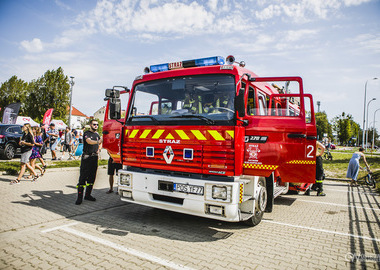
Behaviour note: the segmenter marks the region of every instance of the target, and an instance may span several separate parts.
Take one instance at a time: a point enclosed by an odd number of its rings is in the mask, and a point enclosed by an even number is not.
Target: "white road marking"
[[[322,229],[315,228],[298,225],[291,224],[279,222],[268,220],[262,220],[262,222],[270,223],[280,225],[291,227],[299,228],[304,229],[315,231],[332,234],[346,236],[363,239],[373,241],[380,242],[380,239],[376,238],[367,237],[367,236],[356,235],[348,233],[339,232]]]
[[[299,201],[313,203],[323,204],[335,206],[347,207],[363,209],[369,210],[380,211],[380,209],[373,208],[369,207],[356,206],[352,205],[340,204],[325,202],[316,201],[308,200],[298,199],[295,201]]]
[[[72,226],[78,224],[78,222],[74,222],[72,223],[60,226],[55,227],[50,229],[47,229],[40,232],[45,233],[61,229],[67,227]]]
[[[160,265],[174,269],[188,270],[192,270],[194,269],[178,264],[174,263],[170,261],[154,256],[148,254],[134,249],[128,248],[123,246],[101,238],[85,233],[79,231],[69,227],[78,223],[71,223],[71,224],[60,226],[42,231],[42,233],[50,232],[56,230],[62,230],[69,233],[101,244],[110,247],[124,252],[134,256],[160,264]]]
[[[324,191],[330,191],[339,192],[343,192],[348,193],[346,192],[356,193],[363,194],[374,195],[378,195],[377,193],[371,192],[359,191],[343,190],[333,189],[329,188],[329,189],[324,188]]]

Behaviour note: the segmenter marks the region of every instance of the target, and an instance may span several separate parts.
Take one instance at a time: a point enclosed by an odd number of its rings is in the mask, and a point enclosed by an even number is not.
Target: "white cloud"
[[[363,3],[371,1],[372,0],[344,0],[344,2],[341,0],[300,0],[291,2],[284,0],[280,0],[276,1],[272,1],[273,3],[262,2],[260,6],[265,7],[261,10],[255,12],[255,17],[261,20],[266,20],[271,19],[275,17],[283,17],[284,20],[289,20],[296,22],[306,22],[315,19],[327,19],[330,15],[335,13],[341,8],[343,4],[347,6],[355,5],[359,5]]]
[[[27,52],[34,53],[42,52],[44,48],[43,44],[41,40],[37,38],[35,38],[31,41],[23,40],[20,44],[22,48],[26,50]]]
[[[207,6],[208,4],[208,7],[212,10],[210,11],[216,12],[217,10],[218,0],[209,0]]]
[[[308,37],[316,35],[318,32],[317,30],[313,29],[301,29],[303,30],[292,31],[294,30],[287,31],[287,32],[285,35],[285,41],[297,41],[299,40],[308,38]]]
[[[59,0],[55,0],[55,2],[57,6],[62,8],[63,9],[68,10],[72,10],[72,8],[68,5]]]
[[[215,31],[226,33],[239,30],[252,28],[254,24],[243,15],[245,14],[232,6],[236,3],[224,0],[210,0],[205,4],[194,1],[186,1],[166,0],[162,1],[152,0],[145,0],[140,2],[135,0],[128,1],[124,0],[119,1],[103,0],[96,5],[95,9],[88,13],[83,15],[77,21],[91,30],[88,31],[98,31],[108,34],[123,36],[127,33],[129,37],[144,37],[156,40],[164,38],[176,38],[188,35],[197,35],[205,33],[215,33]]]
[[[265,8],[261,11],[260,12],[256,11],[255,14],[256,17],[261,20],[265,20],[270,19],[276,16],[278,16],[280,15],[282,11],[280,6],[276,5],[269,5],[269,6]]]
[[[361,34],[363,35],[359,35],[352,39],[348,41],[354,45],[357,49],[359,49],[358,53],[360,53],[362,48],[363,49],[374,53],[380,53],[380,35],[370,34]]]
[[[348,6],[355,6],[360,5],[364,3],[366,3],[371,1],[373,0],[344,0],[345,5]]]
[[[213,22],[214,15],[207,12],[204,7],[194,2],[189,5],[181,3],[167,3],[162,6],[159,6],[144,10],[140,10],[134,14],[134,17],[131,21],[131,26],[134,30],[138,31],[157,32],[166,33],[170,32],[175,33],[179,32],[180,33],[184,32],[187,33],[198,31],[203,29]]]

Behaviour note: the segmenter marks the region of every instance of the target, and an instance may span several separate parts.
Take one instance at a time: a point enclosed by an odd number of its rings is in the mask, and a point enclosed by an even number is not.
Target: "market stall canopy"
[[[61,120],[57,120],[53,119],[50,123],[54,123],[55,124],[55,128],[59,130],[63,130],[66,129],[67,125]]]
[[[39,124],[32,119],[32,118],[24,116],[17,116],[16,124],[19,125],[23,125],[27,123],[28,123],[32,126],[39,126]]]

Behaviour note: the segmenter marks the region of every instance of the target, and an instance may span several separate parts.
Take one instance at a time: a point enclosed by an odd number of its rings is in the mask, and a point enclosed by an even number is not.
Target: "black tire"
[[[264,178],[260,178],[262,179],[259,179],[259,185],[261,186],[262,190],[262,191],[259,196],[258,202],[256,202],[255,208],[255,213],[252,217],[245,221],[244,222],[245,224],[250,226],[252,227],[257,225],[261,222],[266,206],[268,197],[266,187],[265,179]],[[261,201],[264,203],[261,206],[262,210],[261,208],[260,210],[259,201]]]
[[[376,182],[374,178],[372,178],[374,177],[370,175],[367,177],[369,180],[369,186],[375,188],[376,188]]]
[[[364,178],[366,184],[370,186],[371,186],[372,182],[370,176],[368,175],[367,174]]]
[[[6,145],[6,146],[2,155],[5,159],[10,160],[15,157],[16,152],[16,148],[13,144],[10,144]]]
[[[375,179],[372,178],[372,187],[375,188],[376,188],[376,183]]]

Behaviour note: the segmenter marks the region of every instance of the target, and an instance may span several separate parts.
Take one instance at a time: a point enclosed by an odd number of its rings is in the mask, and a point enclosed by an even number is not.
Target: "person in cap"
[[[49,137],[49,145],[51,152],[52,156],[52,160],[56,160],[57,159],[56,152],[55,150],[58,143],[59,132],[58,131],[55,127],[55,124],[51,122],[49,130],[48,129],[47,134]]]

